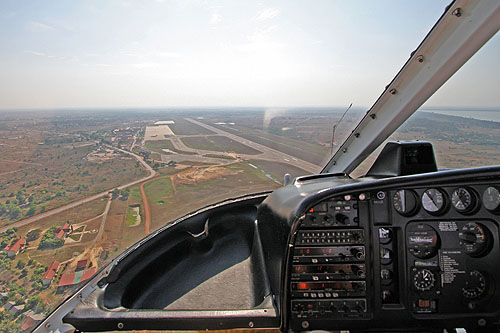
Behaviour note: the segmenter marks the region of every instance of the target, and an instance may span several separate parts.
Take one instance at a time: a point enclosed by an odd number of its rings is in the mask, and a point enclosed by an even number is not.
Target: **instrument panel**
[[[500,186],[491,183],[455,182],[437,183],[427,185],[411,186],[387,186],[376,189],[357,189],[341,195],[326,197],[310,205],[296,223],[297,228],[291,237],[290,261],[286,273],[283,308],[288,309],[286,320],[291,330],[322,330],[345,329],[365,331],[383,327],[410,327],[414,325],[431,329],[467,326],[470,331],[490,329],[498,320],[500,305],[499,227],[500,213]]]

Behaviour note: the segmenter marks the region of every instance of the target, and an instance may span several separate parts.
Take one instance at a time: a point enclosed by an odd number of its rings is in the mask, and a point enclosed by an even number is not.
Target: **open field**
[[[145,132],[145,141],[163,140],[167,137],[174,134],[170,128],[169,125],[158,125],[154,126],[147,126]]]
[[[209,136],[205,137],[187,137],[180,139],[189,147],[195,149],[208,150],[226,152],[234,152],[240,154],[247,154],[251,155],[260,154],[261,152],[224,136]]]
[[[93,218],[103,213],[104,209],[106,205],[107,199],[101,198],[79,206],[40,220],[35,223],[25,226],[19,227],[18,231],[21,235],[25,235],[29,231],[35,229],[47,229],[53,226],[61,226],[65,223],[77,224]]]
[[[164,199],[172,194],[173,190],[171,182],[169,178],[163,178],[156,180],[152,181],[145,185],[145,190],[148,197],[149,202],[153,205],[161,205],[165,203]]]
[[[152,216],[152,231],[175,219],[197,209],[201,208],[209,204],[246,194],[273,189],[279,187],[279,184],[267,177],[262,171],[254,169],[246,163],[236,163],[225,166],[200,167],[195,167],[184,170],[171,177],[172,191],[165,192],[163,188],[158,186],[158,188],[163,194],[170,193],[166,196],[155,193],[151,193],[153,201],[161,196],[164,204],[151,204]]]
[[[120,153],[111,158],[100,159],[99,163],[91,161],[87,158],[95,149],[95,144],[68,148],[58,144],[51,145],[37,145],[32,147],[36,150],[23,160],[34,161],[39,165],[29,166],[20,172],[9,174],[0,175],[0,205],[15,204],[18,208],[11,213],[0,215],[0,225],[5,225],[30,216],[103,191],[125,183],[145,176],[146,172],[132,157]],[[6,155],[10,158],[22,158],[12,152]]]

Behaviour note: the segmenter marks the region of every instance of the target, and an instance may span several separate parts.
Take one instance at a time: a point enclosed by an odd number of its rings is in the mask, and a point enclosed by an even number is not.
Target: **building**
[[[19,305],[15,305],[10,308],[9,312],[11,313],[16,317],[23,312],[24,312],[25,304],[21,304]]]
[[[65,290],[84,282],[91,278],[96,272],[98,270],[95,268],[94,268],[84,271],[80,271],[73,273],[66,274],[62,275],[61,279],[60,279],[57,292],[59,293],[64,291]]]
[[[88,263],[88,260],[84,259],[86,260],[81,260],[77,262],[76,269],[76,271],[81,271],[85,269]]]
[[[175,124],[175,121],[171,120],[167,120],[165,121],[157,121],[152,125],[171,125]]]
[[[72,230],[72,226],[68,223],[66,223],[57,231],[56,237],[57,239],[61,239],[67,236],[68,233]]]
[[[8,311],[15,305],[14,302],[10,301],[6,302],[3,306],[4,310],[7,311]]]
[[[4,250],[10,258],[15,257],[19,252],[23,250],[26,245],[26,239],[24,238],[22,238],[18,240],[13,244],[7,245],[4,249]]]
[[[29,311],[24,314],[26,318],[23,322],[20,328],[21,332],[31,332],[32,329],[40,322],[45,318],[45,315],[41,314],[36,314],[32,311]]]
[[[42,279],[42,285],[45,287],[51,286],[50,285],[58,269],[60,264],[58,261],[53,261],[55,262],[52,262],[50,266],[49,266]]]

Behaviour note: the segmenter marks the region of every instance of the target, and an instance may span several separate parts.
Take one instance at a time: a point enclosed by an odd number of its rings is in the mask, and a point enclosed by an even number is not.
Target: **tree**
[[[12,220],[18,218],[21,214],[21,209],[18,207],[12,204],[10,204],[9,207],[9,218]]]
[[[41,230],[39,229],[33,229],[35,230],[31,230],[26,234],[26,238],[28,242],[33,241],[39,238],[40,234],[41,234]]]
[[[28,217],[35,215],[36,211],[36,205],[34,204],[32,204],[26,214],[27,218]]]
[[[17,263],[16,268],[20,269],[24,268],[26,264],[23,260],[19,260]]]

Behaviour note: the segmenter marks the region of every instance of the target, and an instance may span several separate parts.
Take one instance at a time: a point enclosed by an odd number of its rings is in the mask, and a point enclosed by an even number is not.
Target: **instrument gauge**
[[[424,209],[428,212],[432,214],[438,214],[444,211],[446,207],[445,196],[441,190],[434,188],[430,188],[425,191],[422,195],[422,205]]]
[[[476,270],[472,270],[468,275],[464,284],[462,291],[463,296],[470,299],[478,298],[484,294],[486,290],[487,286],[486,279],[484,275],[480,272]]]
[[[471,211],[475,208],[476,199],[474,193],[470,190],[466,188],[457,188],[452,192],[451,201],[453,206],[458,212],[463,213],[467,213]]]
[[[413,277],[413,284],[416,289],[420,291],[427,291],[431,290],[434,286],[436,281],[434,273],[431,270],[427,269],[422,269],[415,272],[415,273]]]
[[[486,188],[486,189],[483,194],[483,204],[485,208],[491,211],[499,211],[500,209],[500,190],[495,187],[489,186],[491,187]]]
[[[478,223],[473,222],[469,222],[464,225],[458,235],[460,245],[465,253],[473,257],[478,257],[482,256],[487,252],[490,242],[491,237],[489,232],[487,228],[482,225]]]
[[[409,190],[399,190],[394,193],[393,199],[393,206],[397,212],[401,215],[405,216],[409,216],[415,213],[417,209],[417,196],[413,191]]]

